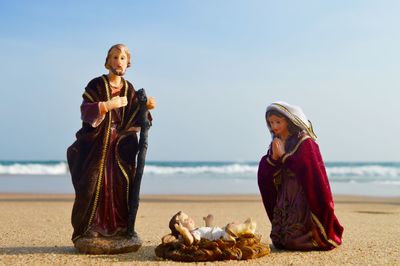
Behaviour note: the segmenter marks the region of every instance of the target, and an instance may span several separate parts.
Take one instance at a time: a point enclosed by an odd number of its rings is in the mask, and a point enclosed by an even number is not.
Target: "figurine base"
[[[74,245],[79,253],[90,254],[115,254],[133,252],[137,251],[142,245],[141,239],[137,236],[130,238],[125,237],[127,236],[113,236],[111,237],[82,237],[75,241]]]

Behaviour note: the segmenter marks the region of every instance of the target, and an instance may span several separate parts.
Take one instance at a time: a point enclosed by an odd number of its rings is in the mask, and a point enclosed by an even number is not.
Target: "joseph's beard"
[[[125,72],[121,70],[117,70],[117,69],[111,67],[111,69],[110,69],[113,74],[118,76],[122,76],[121,77],[125,74]]]

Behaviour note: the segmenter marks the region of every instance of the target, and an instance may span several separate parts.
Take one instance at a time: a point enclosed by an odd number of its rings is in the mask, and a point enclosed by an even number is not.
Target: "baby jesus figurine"
[[[172,217],[169,224],[169,228],[171,229],[171,234],[177,238],[182,237],[186,245],[191,245],[200,241],[202,238],[210,241],[214,241],[220,239],[231,241],[235,241],[239,237],[243,235],[247,235],[254,236],[256,227],[256,223],[249,218],[242,223],[233,222],[228,224],[222,228],[213,226],[214,217],[210,214],[206,217],[202,217],[205,222],[205,227],[196,228],[193,219],[189,217],[186,213],[180,211]]]

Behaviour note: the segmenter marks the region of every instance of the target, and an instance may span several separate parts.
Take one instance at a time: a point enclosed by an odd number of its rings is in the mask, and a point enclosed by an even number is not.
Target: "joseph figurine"
[[[128,205],[130,184],[135,176],[136,164],[136,158],[138,151],[138,142],[137,133],[140,129],[138,122],[139,105],[136,92],[132,84],[123,78],[126,70],[131,64],[131,55],[127,47],[122,44],[116,44],[109,49],[105,62],[105,66],[109,73],[93,79],[88,83],[82,96],[83,100],[81,107],[82,128],[76,134],[76,141],[67,149],[67,157],[75,193],[75,201],[73,207],[71,220],[74,229],[72,239],[78,249],[86,253],[94,253],[86,249],[77,247],[77,243],[81,238],[90,239],[104,239],[127,235],[128,219]],[[154,108],[156,104],[152,97],[148,97],[146,105],[149,110]],[[104,253],[119,253],[107,251]]]

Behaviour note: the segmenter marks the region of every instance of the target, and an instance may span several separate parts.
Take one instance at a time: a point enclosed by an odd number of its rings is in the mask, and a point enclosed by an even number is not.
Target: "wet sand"
[[[74,195],[0,194],[0,265],[145,265],[184,265],[189,264],[162,260],[155,256],[154,250],[163,235],[169,233],[168,222],[171,216],[179,210],[183,210],[193,217],[198,226],[203,224],[202,217],[209,213],[214,214],[216,225],[222,226],[231,221],[242,221],[251,216],[258,224],[257,232],[263,235],[263,242],[270,244],[269,234],[270,226],[259,195],[214,195],[210,196],[178,195],[142,195],[138,214],[136,228],[143,241],[143,245],[138,252],[118,255],[87,255],[77,254],[71,241],[72,227],[70,223],[70,216]],[[336,250],[325,252],[300,252],[278,251],[272,248],[271,254],[263,258],[246,261],[233,261],[197,263],[201,265],[346,265],[400,265],[400,198],[383,198],[348,196],[335,196],[335,212],[345,229],[342,245]]]

